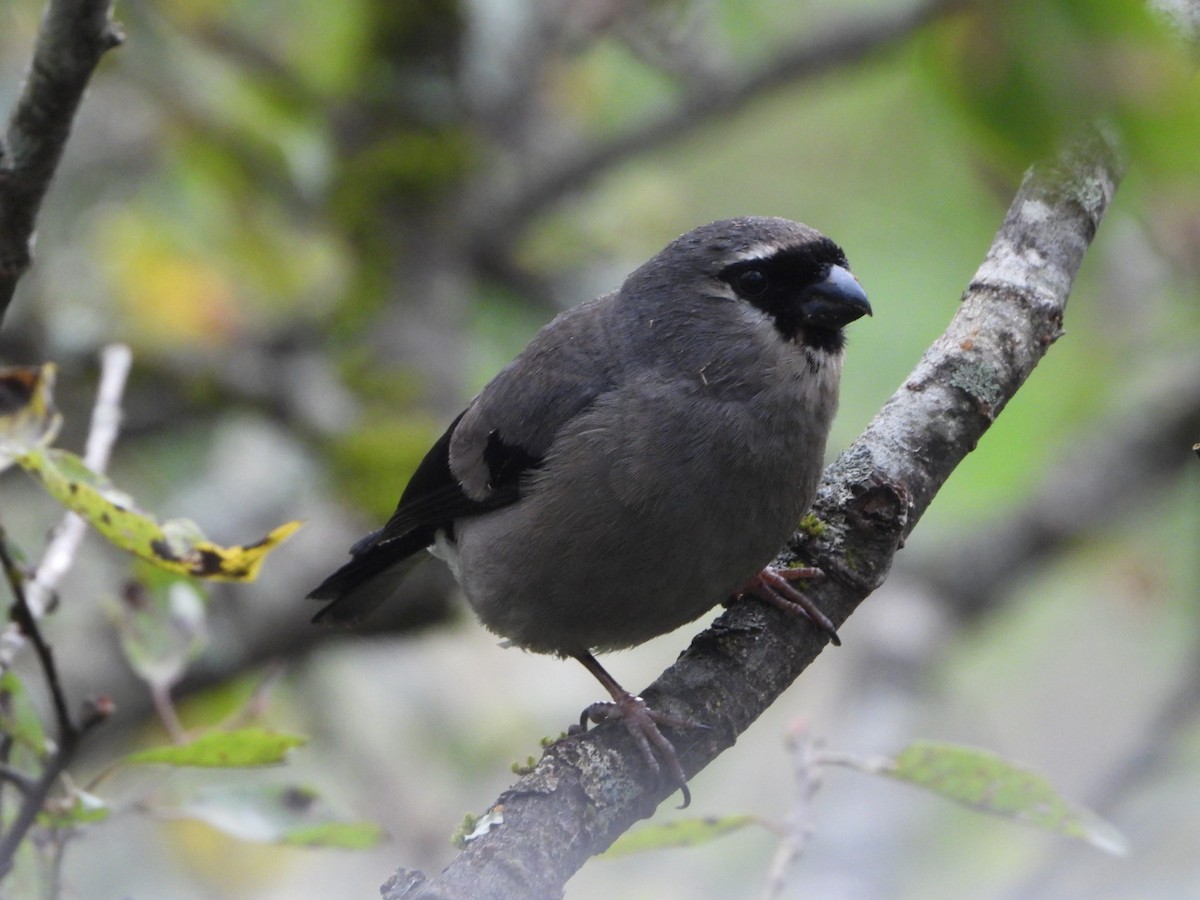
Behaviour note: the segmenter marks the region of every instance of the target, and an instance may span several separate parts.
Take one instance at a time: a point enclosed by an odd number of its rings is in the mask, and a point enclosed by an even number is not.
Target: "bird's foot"
[[[800,580],[809,580],[823,576],[823,571],[813,567],[781,568],[767,566],[740,591],[740,595],[751,594],[789,613],[804,615],[828,635],[832,644],[840,646],[841,641],[831,620],[802,593],[794,588],[789,582]]]
[[[692,802],[686,776],[674,747],[661,731],[659,725],[671,727],[708,727],[698,722],[651,709],[642,698],[625,691],[614,693],[614,700],[594,703],[583,710],[578,727],[571,729],[572,733],[586,732],[589,721],[596,724],[616,718],[622,720],[652,771],[661,772],[659,757],[665,762],[667,773],[677,788],[681,791],[683,799],[680,809],[686,808]]]

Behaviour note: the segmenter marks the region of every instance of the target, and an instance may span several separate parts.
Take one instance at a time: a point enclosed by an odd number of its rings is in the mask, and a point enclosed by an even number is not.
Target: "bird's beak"
[[[834,265],[824,280],[806,289],[800,296],[800,308],[805,324],[829,328],[841,328],[865,315],[872,316],[872,310],[865,292],[855,277],[845,267]]]

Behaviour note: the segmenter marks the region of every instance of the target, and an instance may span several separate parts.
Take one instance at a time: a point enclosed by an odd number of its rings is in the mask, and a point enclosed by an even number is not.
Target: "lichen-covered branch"
[[[104,52],[122,43],[122,34],[111,19],[112,0],[48,0],[41,24],[34,52],[22,89],[7,125],[0,149],[0,320],[1,324],[18,282],[30,264],[37,215],[68,138],[74,116],[92,74]]]
[[[1065,305],[1078,268],[1119,181],[1122,166],[1106,139],[1094,134],[1065,153],[1056,164],[1033,169],[1027,175],[989,251],[947,329],[865,431],[827,471],[805,533],[797,535],[792,550],[802,561],[820,566],[829,577],[809,594],[839,624],[885,579],[895,553],[959,462],[968,454],[1060,334]],[[494,806],[497,826],[474,840],[436,879],[401,870],[385,890],[385,897],[558,897],[568,877],[640,818],[648,816],[674,789],[650,772],[623,727],[607,725],[551,746],[535,769],[506,791]],[[827,639],[807,622],[751,601],[732,606],[643,694],[652,708],[708,724],[709,728],[676,730],[670,735],[689,774],[701,770],[730,745],[823,650]]]

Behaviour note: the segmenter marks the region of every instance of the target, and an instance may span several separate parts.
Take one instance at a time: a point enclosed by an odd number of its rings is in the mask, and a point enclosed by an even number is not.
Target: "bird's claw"
[[[831,643],[839,647],[841,642],[833,622],[803,594],[791,586],[790,581],[809,580],[823,576],[823,571],[813,567],[781,568],[767,566],[742,589],[741,595],[751,594],[789,613],[804,615],[829,636]]]
[[[626,692],[611,701],[593,703],[583,710],[578,726],[572,726],[572,733],[586,732],[589,721],[597,724],[618,717],[625,725],[646,762],[655,773],[661,773],[660,756],[666,766],[667,773],[684,798],[680,810],[690,805],[691,797],[685,773],[673,745],[661,732],[659,725],[671,727],[708,727],[698,722],[651,709],[641,697]]]

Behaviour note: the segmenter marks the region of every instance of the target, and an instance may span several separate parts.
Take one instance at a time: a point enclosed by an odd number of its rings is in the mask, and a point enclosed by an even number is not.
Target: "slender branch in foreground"
[[[75,729],[69,714],[65,695],[54,658],[49,646],[43,637],[27,600],[24,579],[8,550],[7,539],[4,529],[0,525],[0,562],[13,597],[10,615],[15,625],[32,644],[50,691],[58,726],[60,742],[68,741]]]
[[[112,0],[48,0],[24,83],[0,146],[0,323],[5,315],[19,280],[31,263],[33,236],[37,215],[70,133],[72,122],[89,80],[104,53],[122,42],[123,36],[111,19]]]
[[[73,758],[84,736],[108,715],[111,706],[105,701],[87,704],[80,725],[74,724],[68,710],[67,702],[52,651],[42,635],[37,621],[28,605],[23,582],[15,562],[10,556],[2,529],[0,529],[0,561],[13,595],[12,617],[14,622],[33,645],[51,694],[58,726],[58,743],[48,754],[42,774],[35,780],[18,779],[15,771],[6,768],[5,779],[19,786],[22,794],[21,805],[14,820],[0,837],[0,881],[11,871],[16,852],[44,806],[57,781]]]
[[[772,900],[783,895],[789,870],[802,855],[814,831],[813,801],[823,781],[817,750],[817,743],[810,733],[806,722],[800,720],[791,724],[786,740],[795,782],[793,803],[782,832],[780,843],[772,860],[762,895],[763,900]]]
[[[58,727],[58,744],[48,754],[39,778],[20,781],[7,765],[1,779],[21,787],[21,806],[6,832],[0,835],[0,881],[10,872],[16,852],[88,732],[112,713],[110,700],[88,701],[78,726],[73,722],[52,651],[43,637],[38,622],[45,613],[59,581],[71,567],[87,524],[80,517],[68,512],[50,544],[33,580],[24,581],[8,551],[0,528],[0,560],[13,595],[12,621],[0,637],[0,671],[7,670],[26,640],[33,644],[53,701]],[[131,363],[130,349],[122,345],[111,345],[102,352],[100,384],[85,451],[85,463],[98,473],[106,468],[117,436],[121,417],[120,404]]]
[[[807,534],[797,535],[792,550],[805,563],[819,566],[829,577],[809,594],[838,625],[885,579],[895,553],[958,463],[968,454],[1060,334],[1065,305],[1078,268],[1119,181],[1122,167],[1109,143],[1094,133],[1070,149],[1054,165],[1034,167],[1027,175],[991,247],[947,329],[863,433],[825,473]],[[492,808],[497,827],[475,839],[436,879],[402,869],[383,890],[385,898],[560,896],[564,882],[592,855],[601,852],[638,819],[649,816],[674,787],[657,782],[622,727],[603,725],[585,735],[564,739],[549,748],[535,769],[507,790]],[[736,603],[710,626],[643,695],[652,708],[711,727],[672,731],[671,738],[688,773],[696,773],[717,757],[787,688],[824,648],[827,637],[805,622],[758,603]]]
[[[48,758],[41,776],[24,792],[18,813],[6,832],[0,835],[0,880],[7,876],[12,868],[16,852],[41,811],[59,779],[73,759],[83,738],[106,718],[112,709],[106,700],[86,703],[80,722]]]

